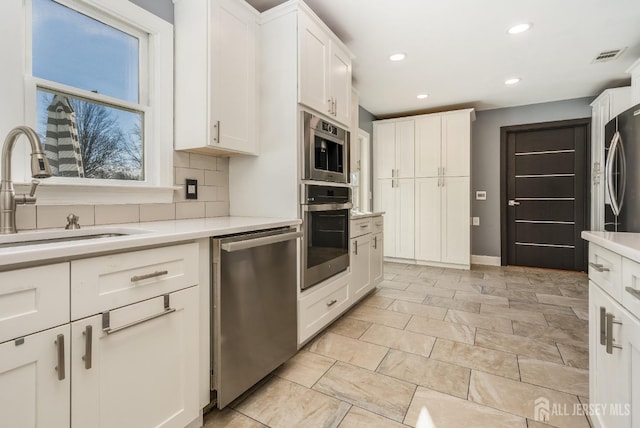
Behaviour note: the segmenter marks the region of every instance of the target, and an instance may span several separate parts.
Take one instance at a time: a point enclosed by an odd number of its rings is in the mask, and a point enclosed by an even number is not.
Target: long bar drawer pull
[[[169,295],[167,294],[163,296],[164,298],[164,310],[161,312],[124,325],[116,328],[110,328],[110,313],[107,311],[102,314],[102,331],[107,334],[112,334],[146,322],[166,315],[172,313],[176,311],[176,309],[170,307],[170,302]]]
[[[161,276],[166,275],[168,274],[168,270],[165,270],[161,271],[157,271],[152,273],[141,275],[137,275],[130,278],[130,282],[135,282],[143,280],[157,277]]]
[[[604,265],[592,262],[589,262],[589,265],[599,272],[609,272],[610,270],[609,268],[605,267],[604,266]]]
[[[58,375],[58,380],[65,380],[65,355],[64,334],[58,334],[56,339],[54,343],[57,345],[57,365],[55,369]]]
[[[326,303],[326,306],[329,307],[333,306],[336,302],[337,304],[337,299],[334,299]]]
[[[88,370],[92,368],[92,325],[87,325],[83,334],[85,337],[85,355],[81,358],[84,362],[85,368]]]
[[[626,287],[625,290],[629,293],[635,298],[640,300],[640,291],[635,289],[631,287]]]

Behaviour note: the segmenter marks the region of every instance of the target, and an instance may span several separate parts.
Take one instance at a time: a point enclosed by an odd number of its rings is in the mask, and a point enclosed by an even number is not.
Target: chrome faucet
[[[31,189],[29,195],[24,194],[20,194],[16,196],[11,178],[11,159],[14,145],[18,137],[23,133],[27,138],[31,146],[31,167],[33,179],[51,177],[51,173],[47,159],[42,150],[40,140],[34,130],[25,126],[20,126],[11,130],[8,134],[4,142],[1,160],[2,164],[0,188],[0,234],[9,234],[17,232],[15,219],[16,207],[17,204],[34,204],[36,201],[35,193],[39,180],[33,180]]]

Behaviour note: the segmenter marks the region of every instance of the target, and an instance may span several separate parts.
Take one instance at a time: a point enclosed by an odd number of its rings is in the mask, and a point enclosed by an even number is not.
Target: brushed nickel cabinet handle
[[[113,329],[110,326],[110,313],[109,311],[102,313],[102,331],[107,334],[112,334],[160,317],[167,315],[176,311],[176,309],[170,307],[170,297],[167,293],[162,297],[164,297],[164,310],[158,313],[124,325]]]
[[[615,321],[614,315],[608,312],[606,316],[607,318],[607,336],[606,351],[609,355],[613,353],[613,348],[622,349],[622,346],[612,344],[615,340],[613,337],[613,324],[623,325],[621,321]]]
[[[593,262],[589,262],[589,266],[593,267],[596,271],[601,272],[608,272],[611,270],[607,267],[604,267],[604,265]]]
[[[65,380],[65,359],[64,338],[64,334],[58,334],[56,339],[54,343],[57,345],[57,363],[58,365],[54,368],[57,372],[58,376],[58,380]]]
[[[332,100],[330,97],[327,101],[328,105],[328,113],[332,114],[333,112],[332,113],[333,105]]]
[[[135,282],[143,280],[157,277],[161,276],[166,275],[168,274],[168,270],[165,270],[161,271],[157,271],[152,273],[141,275],[137,275],[130,278],[130,282]]]
[[[605,307],[600,307],[600,344],[602,345],[606,345],[606,309]]]
[[[84,362],[85,369],[90,370],[92,367],[92,325],[87,325],[83,334],[85,337],[85,353],[82,359]]]
[[[626,287],[625,290],[635,298],[640,300],[640,291],[637,290],[631,287]]]
[[[374,249],[377,249],[377,236],[374,236]]]
[[[329,307],[333,306],[336,302],[337,304],[337,299],[334,299],[326,303],[326,306]]]
[[[354,248],[353,253],[354,255],[358,255],[358,244],[356,239],[354,242]]]

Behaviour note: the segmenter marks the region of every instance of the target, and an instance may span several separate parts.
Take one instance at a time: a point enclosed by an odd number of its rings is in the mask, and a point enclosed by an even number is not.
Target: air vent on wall
[[[598,63],[611,61],[617,59],[626,48],[611,50],[604,51],[599,53],[593,61],[594,63]]]

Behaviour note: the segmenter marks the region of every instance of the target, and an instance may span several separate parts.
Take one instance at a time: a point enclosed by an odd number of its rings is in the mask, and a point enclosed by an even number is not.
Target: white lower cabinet
[[[596,404],[601,411],[591,417],[597,428],[633,428],[637,426],[640,413],[640,374],[637,369],[640,365],[640,322],[598,287],[590,282],[589,307],[590,319],[590,403]]]
[[[69,363],[70,339],[70,328],[68,324],[13,340],[0,344],[0,426],[7,427],[34,428],[68,428],[70,417],[70,367]]]
[[[72,347],[72,427],[147,427],[182,428],[198,417],[198,365],[193,363],[193,356],[198,354],[198,287],[191,288],[175,292],[74,322],[71,327]],[[109,320],[109,327],[104,323],[107,316]]]
[[[370,265],[371,267],[370,258],[371,250],[370,248],[371,234],[367,234],[351,239],[351,249],[352,253],[350,261],[351,265],[351,290],[352,292],[351,299],[355,301],[358,300],[372,289]]]

